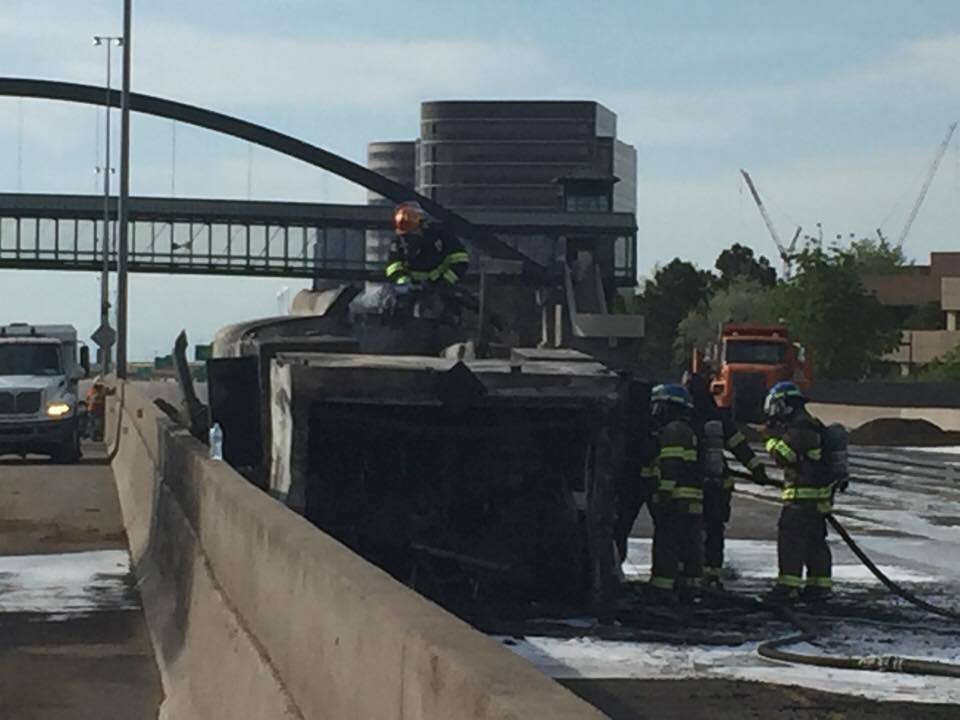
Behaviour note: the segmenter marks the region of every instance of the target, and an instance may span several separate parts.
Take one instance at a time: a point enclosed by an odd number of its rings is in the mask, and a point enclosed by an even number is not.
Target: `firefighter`
[[[779,382],[772,387],[766,397],[764,408],[767,419],[766,449],[784,472],[784,487],[782,493],[782,508],[778,526],[778,555],[779,575],[775,586],[766,596],[773,602],[789,603],[801,596],[808,600],[826,599],[832,592],[832,557],[827,541],[827,516],[832,510],[833,487],[829,473],[822,462],[822,443],[823,425],[806,411],[806,398],[793,382]],[[802,577],[806,568],[806,580]]]
[[[768,483],[765,468],[761,460],[751,449],[745,436],[730,417],[721,413],[715,402],[706,379],[698,373],[686,372],[683,378],[683,384],[690,394],[693,404],[692,423],[703,445],[706,423],[713,421],[721,423],[724,448],[732,453],[737,460],[749,470],[755,483],[763,485]],[[725,527],[731,517],[731,503],[735,481],[724,460],[722,475],[716,478],[705,477],[703,521],[704,525],[704,583],[722,589],[721,573],[724,561]]]
[[[460,282],[465,275],[469,262],[469,257],[457,237],[433,221],[417,202],[407,202],[396,207],[393,218],[396,236],[391,245],[388,261],[385,271],[386,276],[397,288],[417,284],[422,287],[453,286]]]
[[[618,479],[617,496],[617,516],[614,529],[614,538],[619,557],[621,563],[625,561],[628,553],[628,541],[634,524],[643,506],[647,505],[650,511],[650,502],[657,488],[658,474],[659,441],[655,432],[647,431],[639,440],[628,443],[626,461]]]
[[[680,384],[657,385],[651,392],[651,408],[659,445],[657,457],[657,484],[651,507],[654,522],[653,561],[651,585],[655,593],[672,598],[675,589],[684,600],[696,594],[701,580],[703,549],[702,517],[703,509],[703,481],[699,463],[697,435],[691,423],[693,405],[687,390]]]

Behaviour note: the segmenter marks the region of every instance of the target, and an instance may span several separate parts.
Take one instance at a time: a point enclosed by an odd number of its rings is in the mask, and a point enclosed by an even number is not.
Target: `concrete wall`
[[[956,311],[960,310],[960,277],[945,277],[941,279],[941,306],[944,311]]]
[[[598,719],[605,717],[507,650],[400,584],[253,487],[224,463],[207,460],[204,446],[169,425],[138,387],[129,385],[111,403],[110,427],[122,416],[119,451],[113,464],[137,573],[167,695],[162,717],[218,719],[318,718],[369,720],[384,718],[428,720],[551,718],[555,720]]]
[[[940,301],[940,278],[929,274],[917,274],[905,272],[888,275],[872,275],[863,277],[862,281],[867,291],[876,295],[879,302],[884,305],[897,306],[917,306]]]
[[[824,381],[816,381],[810,389],[809,396],[813,402],[859,406],[880,406],[890,408],[950,408],[960,410],[960,382],[944,382]]]
[[[121,440],[113,466],[129,543],[166,697],[159,716],[163,720],[179,720],[183,718],[303,718],[265,653],[245,627],[215,578],[179,493],[187,476],[183,455],[175,450],[190,438],[184,431],[173,429],[144,392],[151,388],[139,383],[124,389]],[[108,410],[108,439],[112,446],[116,433],[121,397],[114,396]]]
[[[960,344],[960,331],[952,330],[908,330],[902,332],[901,346],[896,350],[884,356],[885,360],[896,362],[914,364],[927,364],[941,357],[955,348]]]
[[[840,423],[848,428],[853,429],[873,420],[884,418],[920,419],[929,421],[948,431],[960,431],[960,410],[947,408],[895,407],[845,405],[822,403],[810,403],[809,407],[812,413],[826,423]]]
[[[870,421],[882,418],[925,419],[948,431],[960,431],[960,382],[868,382],[846,381],[817,381],[810,390],[811,410],[824,421],[841,423],[852,429]]]

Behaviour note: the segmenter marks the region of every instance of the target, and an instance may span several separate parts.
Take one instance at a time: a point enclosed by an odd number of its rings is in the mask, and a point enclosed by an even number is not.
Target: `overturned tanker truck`
[[[576,349],[510,347],[488,341],[484,353],[476,353],[478,331],[462,323],[447,325],[424,317],[386,315],[362,301],[359,287],[329,289],[307,314],[265,319],[230,326],[218,332],[208,367],[210,418],[224,429],[224,458],[261,488],[364,557],[427,596],[456,609],[523,604],[600,609],[615,596],[619,580],[612,539],[616,486],[633,447],[624,438],[641,436],[647,415],[648,386],[628,373]]]

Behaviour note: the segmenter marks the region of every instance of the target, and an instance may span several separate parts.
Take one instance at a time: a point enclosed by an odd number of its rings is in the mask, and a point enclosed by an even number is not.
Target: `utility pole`
[[[103,210],[104,214],[101,238],[102,253],[100,327],[105,328],[109,327],[109,272],[111,224],[110,203],[110,176],[113,171],[111,167],[111,121],[112,99],[112,48],[114,44],[122,47],[123,39],[117,36],[94,36],[94,46],[105,46],[106,50],[105,136],[105,147],[104,164],[102,168],[104,201]],[[111,348],[109,344],[100,345],[100,358],[101,374],[105,375],[109,373],[111,368]]]
[[[123,35],[123,70],[121,100],[121,148],[118,211],[119,234],[118,239],[118,257],[117,340],[117,376],[121,379],[127,378],[128,309],[128,265],[129,197],[130,101],[131,48],[132,41],[131,32],[132,0],[124,0]]]
[[[24,117],[23,98],[18,100],[18,136],[17,159],[17,193],[23,192],[23,139]]]

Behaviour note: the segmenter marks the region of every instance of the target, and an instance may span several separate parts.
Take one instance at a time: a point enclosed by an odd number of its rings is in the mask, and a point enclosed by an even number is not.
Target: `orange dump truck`
[[[811,364],[803,346],[791,341],[787,327],[781,325],[728,324],[722,327],[718,344],[713,355],[716,374],[712,379],[711,390],[719,406],[730,409],[735,419],[741,422],[758,422],[762,420],[764,399],[769,387],[780,381],[791,380],[806,392],[812,380]]]

